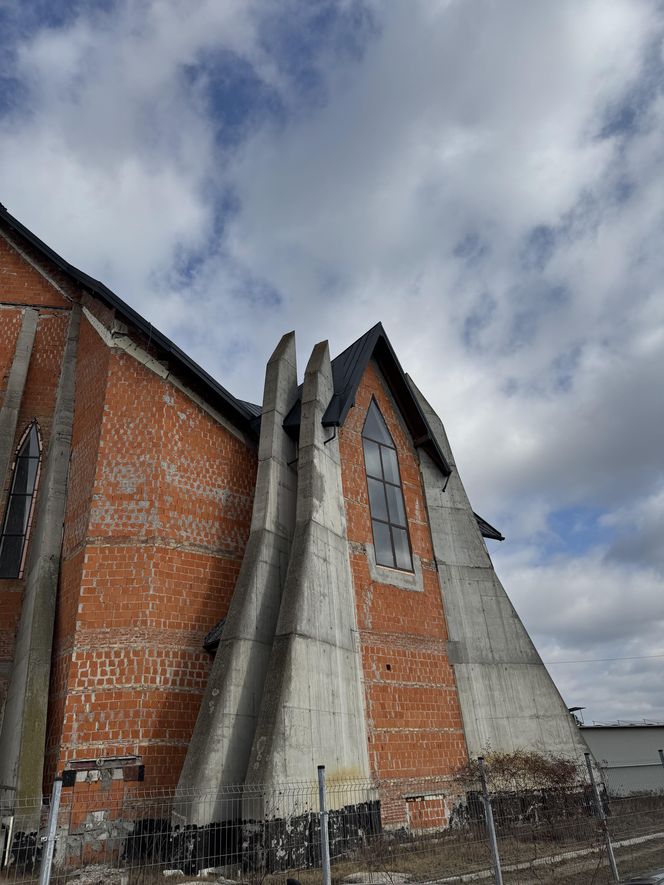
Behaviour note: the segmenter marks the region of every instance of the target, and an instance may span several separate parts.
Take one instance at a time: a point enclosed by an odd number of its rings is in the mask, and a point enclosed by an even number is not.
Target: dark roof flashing
[[[483,537],[489,539],[500,541],[504,541],[505,539],[501,532],[485,520],[478,514],[474,512],[473,514]]]
[[[323,416],[322,423],[325,427],[341,427],[354,403],[357,389],[371,358],[375,359],[395,400],[397,406],[407,426],[416,447],[424,449],[446,476],[450,475],[451,469],[431,430],[380,321],[331,361],[334,392]],[[301,403],[299,398],[284,420],[283,427],[290,436],[297,439],[300,423]]]
[[[224,626],[226,622],[226,617],[222,617],[208,632],[203,639],[203,648],[209,653],[215,653],[221,640]]]

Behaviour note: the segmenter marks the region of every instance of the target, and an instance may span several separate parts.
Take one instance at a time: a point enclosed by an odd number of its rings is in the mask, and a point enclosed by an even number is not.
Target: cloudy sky
[[[0,199],[10,211],[75,265],[104,281],[242,398],[260,400],[263,365],[282,331],[296,328],[301,367],[314,343],[326,337],[336,353],[381,319],[403,364],[442,415],[474,507],[509,540],[491,546],[496,566],[568,704],[587,706],[586,719],[664,718],[664,5],[653,0],[410,0],[377,2],[310,0],[113,0],[59,3],[6,0],[0,7]]]

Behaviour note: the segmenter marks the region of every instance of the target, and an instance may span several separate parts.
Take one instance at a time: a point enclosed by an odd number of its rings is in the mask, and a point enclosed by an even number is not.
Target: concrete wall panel
[[[449,648],[457,683],[469,755],[476,756],[490,749],[509,752],[521,748],[580,758],[586,748],[575,724],[492,567],[488,553],[462,485],[442,423],[429,404],[413,385],[413,389],[441,448],[453,468],[449,481],[425,453],[421,452],[421,465],[431,523],[433,543],[450,635]]]

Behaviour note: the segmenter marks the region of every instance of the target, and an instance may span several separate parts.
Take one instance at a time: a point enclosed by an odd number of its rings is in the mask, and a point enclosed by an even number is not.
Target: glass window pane
[[[406,520],[402,493],[400,488],[396,486],[386,485],[385,487],[388,504],[389,519],[390,523],[406,527]]]
[[[383,481],[367,478],[368,485],[371,514],[373,518],[388,521],[388,516]]]
[[[32,500],[32,496],[26,495],[12,495],[9,500],[8,510],[6,523],[4,531],[10,535],[24,535],[27,527],[29,513]]]
[[[384,480],[399,485],[400,483],[397,458],[395,450],[382,447],[381,450]]]
[[[389,526],[379,522],[373,521],[373,530],[375,553],[376,563],[383,566],[394,567],[394,560],[391,543]]]
[[[368,440],[363,440],[364,449],[366,470],[368,475],[374,476],[380,478],[382,477],[382,472],[379,448],[379,445]]]
[[[36,425],[33,424],[27,440],[22,448],[21,455],[25,455],[37,458],[39,457],[39,446],[38,435]]]
[[[14,483],[12,487],[12,493],[31,495],[34,489],[35,482],[38,465],[38,459],[19,457],[16,463],[14,478]]]
[[[374,440],[389,446],[393,446],[394,444],[388,430],[383,418],[374,400],[372,400],[368,410],[363,431],[363,436]]]
[[[412,564],[408,541],[407,532],[403,529],[393,527],[392,532],[396,557],[397,568],[407,570],[412,570]]]
[[[18,577],[23,546],[23,536],[17,537],[5,536],[0,543],[0,578],[14,578]]]

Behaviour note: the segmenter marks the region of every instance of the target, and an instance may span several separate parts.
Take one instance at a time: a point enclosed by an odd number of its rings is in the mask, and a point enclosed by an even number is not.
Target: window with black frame
[[[403,494],[396,448],[376,402],[373,397],[367,413],[362,435],[374,542],[376,564],[402,570],[412,571],[412,561]]]
[[[33,422],[26,431],[19,446],[13,469],[12,481],[4,519],[2,534],[0,538],[0,578],[17,578],[21,576],[27,539],[29,532],[41,460],[41,443],[37,423]]]

